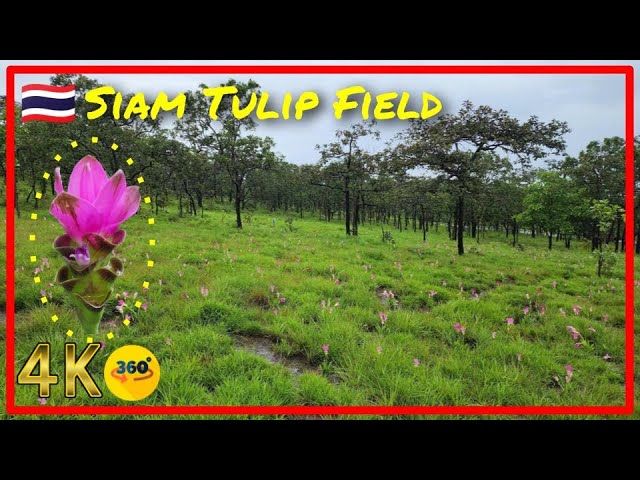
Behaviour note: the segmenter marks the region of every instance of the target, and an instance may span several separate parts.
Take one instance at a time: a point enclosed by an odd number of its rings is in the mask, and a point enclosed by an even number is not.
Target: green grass
[[[622,405],[624,401],[624,259],[622,254],[611,278],[598,278],[587,245],[577,242],[567,251],[559,243],[549,252],[544,238],[519,237],[524,249],[513,249],[503,234],[489,233],[478,243],[468,238],[466,255],[460,258],[444,230],[428,232],[426,244],[414,231],[393,232],[396,248],[382,242],[379,226],[363,225],[358,238],[346,238],[340,223],[326,223],[309,216],[294,221],[295,231],[287,231],[283,215],[255,214],[241,232],[233,227],[233,214],[219,210],[196,219],[161,213],[153,226],[148,225],[149,210],[145,205],[142,212],[126,224],[128,235],[118,254],[124,260],[125,274],[116,281],[115,292],[142,292],[142,281],[152,283],[144,298],[150,308],[139,312],[129,327],[123,325],[113,297],[106,308],[101,339],[111,330],[116,336],[90,365],[104,397],[91,400],[82,389],[75,399],[65,399],[62,385],[54,386],[47,405],[124,405],[105,387],[101,371],[108,355],[119,346],[134,343],[151,349],[162,365],[159,389],[138,405]],[[62,375],[62,346],[70,328],[77,343],[85,343],[79,325],[66,305],[63,288],[47,286],[63,262],[50,245],[62,227],[43,209],[37,221],[31,221],[27,210],[16,223],[16,373],[38,341],[52,342],[52,373]],[[234,335],[271,337],[278,355],[299,359],[309,367],[299,376],[283,362],[272,362],[236,346]],[[36,386],[16,386],[17,405],[38,405]],[[544,316],[524,315],[523,306],[536,300],[546,306]],[[573,325],[589,341],[586,347],[576,348],[566,325]],[[46,256],[52,266],[41,273],[42,284],[33,284],[33,269]],[[0,358],[0,408],[4,406],[4,328]],[[383,289],[391,290],[399,301],[396,307],[381,299]],[[52,300],[43,306],[40,301],[40,287],[52,291]],[[565,364],[572,364],[575,373],[569,384],[565,380]],[[383,310],[389,318],[383,327],[377,314]],[[454,329],[455,322],[467,328],[464,336]],[[504,320],[514,316],[517,324],[509,328]],[[147,255],[156,262],[153,268],[146,267]],[[36,242],[27,241],[33,231],[39,236]],[[580,316],[572,312],[573,305],[581,306]],[[56,324],[49,319],[55,313],[61,318]],[[29,255],[38,255],[37,263],[30,263]],[[157,246],[147,245],[150,238],[157,239]],[[321,345],[331,346],[325,357]],[[201,294],[201,286],[209,289],[206,297]],[[287,300],[280,305],[276,292]],[[322,300],[334,309],[322,309]],[[116,321],[111,329],[104,321]]]

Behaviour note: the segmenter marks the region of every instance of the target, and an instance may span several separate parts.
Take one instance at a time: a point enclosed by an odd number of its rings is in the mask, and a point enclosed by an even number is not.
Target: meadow
[[[155,225],[147,224],[152,211],[144,204],[140,213],[126,223],[127,239],[116,252],[124,264],[124,275],[116,280],[115,292],[126,301],[121,314],[114,295],[105,309],[100,338],[106,344],[90,367],[104,396],[91,400],[81,388],[76,399],[65,399],[61,385],[54,386],[46,405],[123,405],[105,386],[100,368],[112,350],[132,342],[150,348],[162,364],[160,387],[139,405],[622,405],[624,401],[624,258],[621,254],[612,274],[598,279],[588,243],[573,242],[569,251],[559,241],[549,252],[545,237],[533,238],[521,233],[517,249],[502,232],[487,232],[478,243],[469,237],[465,256],[458,256],[455,242],[448,239],[446,228],[430,229],[424,243],[420,232],[391,230],[394,242],[383,242],[380,225],[362,224],[357,237],[345,237],[341,222],[326,223],[309,213],[287,224],[285,214],[261,212],[246,214],[243,230],[235,228],[232,208],[205,211],[203,218],[180,218],[172,213],[154,215]],[[60,287],[51,285],[63,260],[50,245],[63,229],[43,208],[35,223],[26,211],[16,222],[16,373],[40,340],[52,343],[52,374],[62,374],[62,345],[71,338],[82,344],[86,341]],[[39,405],[36,386],[16,386],[16,400],[18,405]],[[0,355],[0,411],[4,411],[5,391],[4,327]],[[34,269],[40,268],[41,284],[34,284]],[[28,241],[29,234],[36,232],[37,241]]]

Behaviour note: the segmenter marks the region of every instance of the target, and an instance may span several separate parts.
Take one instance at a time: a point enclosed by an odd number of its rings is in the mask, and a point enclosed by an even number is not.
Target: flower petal
[[[109,214],[113,207],[119,203],[121,197],[125,194],[126,188],[126,178],[122,170],[118,170],[104,185],[93,202],[92,203],[96,208],[99,211],[104,215],[105,219],[108,218]],[[105,223],[113,223],[108,221]]]
[[[57,195],[58,194],[63,193],[64,189],[62,181],[59,167],[56,167],[54,171],[54,189]]]
[[[75,166],[69,179],[68,192],[78,197],[93,203],[108,180],[107,174],[98,160],[91,156],[85,156]]]
[[[104,235],[113,235],[118,229],[119,225],[137,212],[140,204],[140,194],[137,186],[131,186],[126,188],[125,194],[121,196],[117,204],[112,205],[110,209],[105,215],[105,219],[103,231]]]
[[[50,208],[50,213],[57,218],[63,226],[70,237],[80,244],[85,234],[101,231],[102,223],[102,215],[87,201],[65,192],[55,196]]]

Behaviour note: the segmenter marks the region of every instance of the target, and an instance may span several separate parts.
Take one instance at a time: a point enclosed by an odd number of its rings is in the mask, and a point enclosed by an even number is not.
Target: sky
[[[613,136],[624,136],[624,79],[622,75],[369,75],[233,75],[238,81],[256,80],[271,97],[269,105],[278,110],[285,92],[291,92],[295,101],[299,93],[309,90],[317,92],[320,98],[320,106],[301,120],[264,120],[258,122],[257,134],[271,136],[276,144],[276,148],[289,162],[300,164],[317,162],[319,155],[314,146],[334,141],[336,129],[346,128],[360,118],[353,116],[334,119],[332,105],[336,98],[336,91],[354,85],[362,85],[374,95],[391,91],[408,92],[412,95],[408,105],[420,110],[422,92],[432,93],[442,101],[444,112],[456,113],[464,100],[470,100],[476,105],[488,105],[497,109],[504,109],[523,121],[534,114],[544,121],[555,119],[568,122],[571,131],[566,137],[568,155],[575,156],[591,141]],[[0,67],[4,72],[6,65],[37,64],[41,65],[102,64],[120,65],[147,64],[195,65],[200,64],[277,64],[328,64],[361,65],[365,64],[446,65],[502,65],[506,64],[583,65],[632,65],[636,72],[640,72],[640,61],[513,61],[497,60],[478,61],[399,61],[395,60],[363,61],[282,61],[163,61],[93,61],[89,60],[43,61],[0,60]],[[148,103],[152,103],[157,93],[164,90],[170,98],[177,93],[195,89],[202,83],[212,87],[227,81],[231,75],[88,75],[123,92],[143,92]],[[382,135],[380,143],[369,139],[363,146],[374,151],[408,125],[396,119],[377,122]],[[49,75],[17,75],[15,98],[20,99],[20,86],[30,83],[48,83]],[[635,95],[635,125],[639,125],[640,97]],[[5,74],[0,79],[0,92],[6,92]]]

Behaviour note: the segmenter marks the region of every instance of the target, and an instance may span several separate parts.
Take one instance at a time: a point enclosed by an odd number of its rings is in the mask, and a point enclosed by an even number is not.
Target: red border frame
[[[377,65],[355,66],[322,65],[278,66],[253,65],[199,66],[156,65],[100,66],[92,65],[80,66],[39,65],[35,66],[8,66],[6,72],[7,133],[6,154],[7,158],[6,219],[7,233],[6,256],[6,313],[6,410],[8,414],[17,415],[135,414],[142,415],[182,414],[303,415],[365,415],[403,415],[407,414],[476,415],[626,415],[634,412],[634,248],[626,248],[626,295],[625,404],[620,406],[58,406],[20,406],[15,404],[14,298],[15,238],[14,209],[15,121],[14,116],[15,74],[508,74],[594,74],[623,75],[625,79],[626,197],[626,246],[634,246],[634,79],[632,66],[613,65],[539,66],[492,65],[450,66]]]

